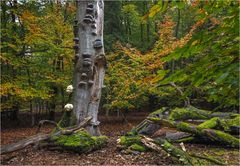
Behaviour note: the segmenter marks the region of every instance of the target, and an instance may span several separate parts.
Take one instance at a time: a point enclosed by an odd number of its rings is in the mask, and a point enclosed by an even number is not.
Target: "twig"
[[[42,127],[42,125],[48,123],[54,125],[58,130],[59,128],[59,127],[57,123],[53,121],[47,120],[41,120],[38,125],[38,127],[36,133],[36,134],[39,133]]]

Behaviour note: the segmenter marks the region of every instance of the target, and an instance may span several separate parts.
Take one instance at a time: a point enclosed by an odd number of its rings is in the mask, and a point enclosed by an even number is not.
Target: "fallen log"
[[[185,152],[182,150],[174,146],[164,139],[159,138],[154,140],[150,138],[145,136],[141,136],[141,140],[144,145],[149,148],[153,150],[161,153],[162,151],[166,151],[165,152],[173,157],[174,157],[179,160],[182,164],[187,165],[194,165],[193,162],[194,159]]]
[[[236,138],[233,136],[227,133],[223,132],[219,130],[211,129],[205,128],[207,129],[200,128],[196,126],[190,125],[187,123],[181,122],[176,126],[177,130],[193,134],[196,137],[200,137],[207,140],[215,142],[218,142],[224,145],[227,145],[231,147],[238,148],[239,148],[240,140],[240,139]]]
[[[25,139],[13,144],[2,146],[0,152],[1,155],[4,154],[10,153],[24,148],[30,145],[32,145],[38,143],[38,142],[47,140],[54,136],[70,134],[71,133],[73,133],[81,128],[85,127],[90,121],[92,118],[93,117],[88,117],[84,119],[78,126],[70,127],[67,128],[50,134],[38,134],[26,139]]]
[[[192,134],[193,136],[197,138],[199,137],[205,140],[222,143],[222,144],[237,148],[239,147],[240,140],[229,134],[219,130],[213,129],[210,128],[216,126],[211,123],[208,123],[207,121],[202,124],[201,124],[198,126],[191,125],[187,123],[183,122],[177,122],[165,119],[157,118],[148,118],[151,122],[167,126],[176,128],[179,132],[180,131]],[[190,140],[188,139],[187,139],[188,141]]]
[[[16,151],[24,148],[28,146],[29,145],[31,145],[43,140],[46,140],[50,138],[50,135],[48,134],[37,134],[39,135],[35,135],[26,139],[25,139],[13,144],[7,145],[1,147],[1,151],[0,153],[1,155],[4,154]]]
[[[194,107],[190,105],[189,105],[185,108],[176,108],[172,110],[168,109],[170,108],[163,107],[160,109],[151,113],[147,118],[148,119],[164,119],[174,121],[187,120],[191,119],[191,121],[194,121],[203,122],[210,119],[214,117],[218,117],[220,119],[224,119],[228,120],[237,117],[239,117],[239,114],[233,113],[215,112],[213,113],[209,111],[199,109]],[[143,121],[133,129],[132,128],[132,132],[137,132],[137,133],[146,135],[150,136],[153,134],[165,125],[166,124],[154,123],[149,123],[149,121],[145,119],[144,121]],[[232,130],[236,131],[236,127]]]

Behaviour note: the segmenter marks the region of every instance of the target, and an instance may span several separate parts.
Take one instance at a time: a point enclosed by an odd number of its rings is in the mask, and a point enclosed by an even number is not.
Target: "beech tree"
[[[105,73],[106,62],[103,44],[103,32],[104,10],[104,5],[103,0],[85,1],[87,0],[77,0],[76,3],[77,8],[75,24],[74,25],[74,39],[75,43],[74,47],[75,51],[75,57],[73,85],[74,89],[73,98],[73,104],[74,106],[73,111],[76,118],[78,124],[87,116],[92,116],[91,124],[87,128],[90,134],[95,135],[101,135],[98,127],[99,123],[97,117],[99,104],[101,96],[101,90],[103,86],[103,82]]]

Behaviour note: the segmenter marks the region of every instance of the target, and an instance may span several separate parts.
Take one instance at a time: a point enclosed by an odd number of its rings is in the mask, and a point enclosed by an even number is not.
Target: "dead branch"
[[[1,148],[0,155],[10,153],[24,148],[30,145],[38,143],[38,142],[47,140],[53,136],[57,136],[63,134],[70,134],[74,132],[75,131],[79,130],[79,129],[84,127],[89,123],[92,118],[93,117],[88,117],[84,119],[78,126],[70,127],[67,128],[56,132],[51,134],[40,134],[29,137],[30,138],[25,139],[13,144],[2,146]]]

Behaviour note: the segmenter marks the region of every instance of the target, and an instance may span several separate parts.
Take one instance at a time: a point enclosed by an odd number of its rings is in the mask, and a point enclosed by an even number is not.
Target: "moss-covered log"
[[[198,119],[209,119],[215,117],[228,118],[232,118],[238,115],[239,114],[234,113],[224,112],[213,112],[199,109],[192,106],[189,106],[185,108],[176,108],[170,111],[168,119],[171,120],[177,121],[178,120]]]
[[[180,149],[176,147],[164,139],[159,138],[154,140],[148,137],[144,136],[141,137],[141,142],[147,147],[153,150],[161,153],[161,152],[165,151],[166,153],[179,160],[179,162],[185,165],[193,165],[194,161],[194,158],[190,157],[187,153]]]
[[[64,149],[73,151],[79,153],[86,153],[100,148],[106,144],[108,139],[106,136],[92,136],[87,132],[83,130],[84,131],[77,131],[77,132],[70,135],[64,135],[54,136],[50,138],[51,142],[52,142],[56,145],[61,147]]]
[[[215,142],[218,142],[224,145],[229,145],[227,146],[238,148],[240,143],[240,140],[229,134],[221,131],[220,130],[210,129],[206,129],[200,128],[196,126],[190,125],[187,123],[182,122],[178,124],[177,124],[176,128],[180,131],[181,131],[193,134],[196,137],[201,137],[201,138]]]
[[[90,121],[92,117],[87,117],[77,126],[73,126],[71,127],[54,129],[52,133],[50,134],[38,134],[29,138],[25,139],[13,144],[2,146],[1,149],[0,154],[4,154],[16,151],[24,148],[30,145],[37,144],[44,141],[47,145],[50,141],[50,144],[54,144],[63,148],[64,149],[73,150],[79,152],[88,152],[92,150],[97,149],[101,147],[106,144],[107,140],[107,137],[103,136],[94,137],[89,135],[88,133],[80,130],[84,128]],[[53,123],[56,125],[58,124]]]
[[[153,121],[161,119],[161,123],[151,123],[147,120],[142,121],[141,123],[132,130],[140,134],[149,135],[149,136],[153,134],[162,127],[167,125],[167,126],[171,125],[167,123],[172,122],[186,120],[192,119],[190,120],[207,120],[214,117],[219,119],[223,119],[223,118],[230,122],[232,118],[237,117],[238,117],[238,119],[231,121],[236,123],[235,128],[226,127],[226,124],[224,128],[225,129],[229,131],[235,129],[235,132],[238,125],[239,126],[236,122],[239,120],[239,114],[234,113],[214,112],[215,113],[208,111],[199,109],[189,105],[188,107],[184,108],[176,108],[172,110],[168,108],[164,107],[158,110],[151,113],[147,118]],[[222,125],[226,122],[222,121]],[[227,122],[228,126],[230,125]],[[162,120],[166,119],[166,121]]]
[[[118,140],[118,147],[120,150],[124,150],[128,153],[130,153],[134,151],[142,152],[147,151],[146,147],[142,144],[140,135],[136,135],[135,133],[131,132],[130,132],[124,136],[121,136]]]
[[[191,125],[187,123],[183,122],[177,123],[177,122],[165,119],[157,118],[148,118],[151,122],[167,126],[171,127],[175,127],[178,130],[184,132],[191,133],[194,137],[199,139],[198,137],[202,138],[204,140],[209,140],[214,142],[218,142],[232,147],[239,147],[240,140],[229,134],[219,130],[214,129],[212,129],[217,127],[215,126],[221,126],[217,123],[220,123],[221,124],[223,128],[229,128],[228,125],[234,122],[240,123],[236,120],[240,118],[238,116],[231,120],[221,120],[217,118],[213,118],[203,123],[198,126]],[[189,139],[185,138],[186,141],[193,140],[191,135]]]

